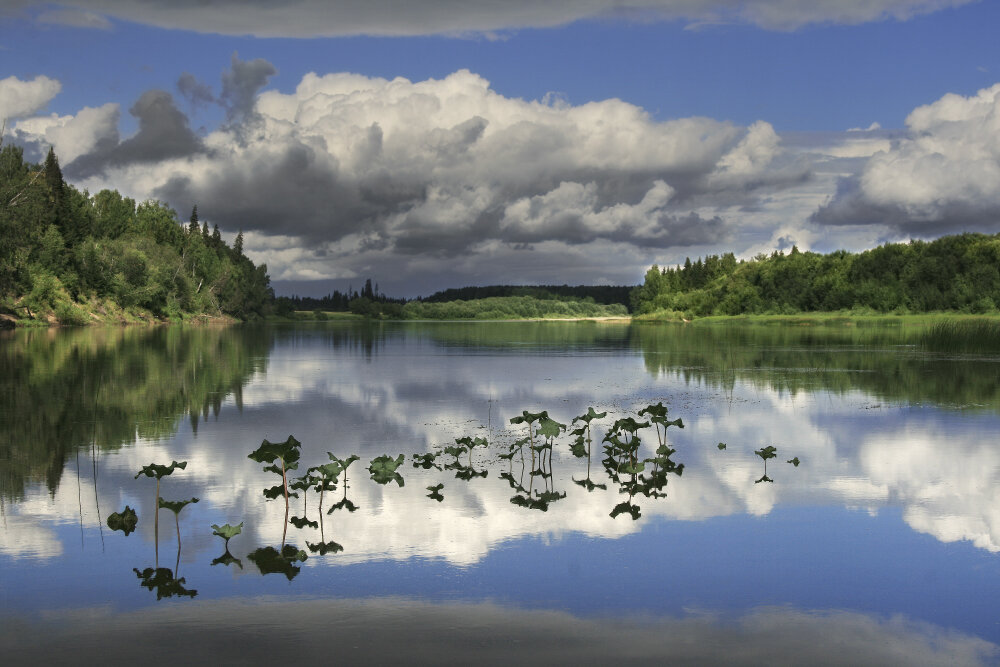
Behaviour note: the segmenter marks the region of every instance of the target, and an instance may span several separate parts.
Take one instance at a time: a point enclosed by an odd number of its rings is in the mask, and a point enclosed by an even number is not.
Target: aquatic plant
[[[288,471],[297,469],[300,452],[301,443],[290,434],[286,442],[272,443],[264,439],[259,447],[248,455],[250,459],[260,463],[265,463],[264,471],[281,475],[282,480],[281,484],[263,490],[263,494],[269,501],[283,495],[285,500],[285,523],[283,527],[282,546],[287,536],[287,526],[289,515],[289,496],[298,498],[297,494],[289,493],[287,475]],[[280,462],[280,467],[275,462]]]
[[[138,479],[142,475],[156,479],[156,484],[154,505],[154,538],[157,544],[157,553],[158,551],[158,514],[160,495],[160,482],[161,478],[172,474],[175,469],[185,469],[187,465],[187,461],[178,462],[173,459],[170,465],[150,464],[145,466],[135,475],[134,479]]]
[[[298,563],[306,561],[309,555],[304,551],[299,549],[293,545],[282,545],[280,551],[269,546],[259,548],[246,556],[254,563],[262,575],[277,573],[282,574],[290,581],[299,574],[301,568]]]
[[[426,489],[431,492],[427,496],[427,497],[440,502],[444,500],[444,497],[440,493],[444,486],[443,482],[432,486],[427,486]]]
[[[307,541],[306,544],[311,553],[322,555],[326,555],[330,553],[338,553],[343,551],[344,547],[340,544],[334,541],[315,543],[311,543]]]
[[[185,588],[186,579],[182,577],[176,578],[169,568],[146,568],[141,571],[136,568],[132,568],[140,581],[140,586],[156,592],[157,600],[172,597],[185,597],[194,598],[198,591]]]
[[[800,462],[799,458],[797,456],[792,459],[786,461],[786,462],[791,464],[795,467],[799,466]]]
[[[110,529],[114,531],[122,531],[126,537],[135,530],[138,520],[135,510],[126,505],[122,512],[115,512],[110,515],[107,520],[107,524]]]
[[[726,450],[727,446],[727,444],[722,442],[718,442],[717,449],[721,451]]]
[[[685,428],[681,417],[671,421],[667,419],[668,408],[662,404],[662,401],[654,405],[649,405],[638,411],[638,416],[648,415],[649,422],[655,427],[659,445],[663,447],[666,443],[666,431],[669,426],[676,426],[680,428]]]
[[[510,424],[526,424],[528,428],[527,444],[531,445],[532,451],[532,467],[534,467],[534,444],[535,435],[534,422],[549,416],[546,410],[538,413],[530,413],[527,411],[522,411],[522,415],[509,419]],[[522,439],[516,442],[519,446],[523,446],[524,442]]]
[[[921,343],[925,348],[939,352],[984,354],[1000,351],[1000,322],[994,319],[976,318],[977,319],[959,320],[951,319],[935,323],[921,336]]]
[[[379,484],[384,485],[394,480],[400,487],[404,486],[404,480],[396,471],[399,466],[401,466],[404,460],[404,455],[401,454],[394,458],[388,455],[382,455],[372,460],[368,468],[372,480]]]
[[[241,533],[244,523],[242,522],[235,527],[227,523],[221,526],[214,524],[212,526],[213,530],[213,534],[224,539],[225,549],[224,554],[212,561],[212,565],[222,564],[227,566],[234,563],[238,565],[242,571],[243,568],[241,560],[235,557],[230,553],[228,545],[231,538]]]
[[[772,458],[775,458],[777,449],[772,445],[760,449],[753,452],[762,459],[764,463],[764,473],[762,477],[754,482],[756,483],[767,482],[773,483],[774,480],[767,475],[767,461]]]
[[[213,534],[224,539],[226,551],[228,551],[229,540],[241,533],[244,522],[242,522],[234,527],[228,523],[221,526],[214,524],[211,526],[213,529]]]
[[[440,452],[430,452],[422,454],[415,454],[411,455],[413,467],[426,469],[435,468],[441,470],[440,466],[435,463],[435,459],[440,455]]]
[[[344,469],[339,461],[333,460],[328,463],[323,464],[310,468],[310,472],[316,473],[314,487],[320,494],[318,510],[322,518],[323,498],[326,491],[332,491],[336,490],[337,481],[340,474]],[[331,458],[333,455],[328,453]]]
[[[160,497],[158,507],[163,509],[167,509],[173,512],[175,516],[175,524],[177,533],[178,547],[180,544],[179,521],[179,513],[189,504],[200,502],[198,498],[193,497],[187,500],[171,501],[166,501]]]

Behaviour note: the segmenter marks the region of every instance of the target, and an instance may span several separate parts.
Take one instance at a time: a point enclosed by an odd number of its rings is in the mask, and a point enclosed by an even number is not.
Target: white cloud
[[[112,141],[117,143],[118,136],[119,106],[113,103],[109,103],[97,108],[85,107],[75,115],[59,116],[55,114],[29,118],[19,121],[14,127],[15,137],[27,143],[36,143],[42,146],[52,145],[62,164],[68,164],[80,156],[95,150],[102,141]]]
[[[509,98],[496,93],[485,79],[464,69],[443,78],[414,82],[401,78],[389,80],[344,73],[305,76],[292,94],[270,91],[259,94],[243,125],[222,127],[192,146],[192,153],[158,161],[100,162],[100,155],[85,161],[94,175],[77,182],[96,190],[109,181],[137,199],[160,198],[185,211],[194,203],[223,228],[294,238],[305,251],[267,259],[272,275],[288,280],[360,274],[374,263],[407,261],[424,254],[451,258],[481,250],[494,241],[534,253],[532,274],[524,280],[593,281],[577,261],[578,278],[559,274],[566,246],[609,242],[642,249],[704,245],[728,237],[732,228],[711,209],[717,198],[729,205],[751,201],[760,187],[773,192],[800,184],[806,172],[801,165],[788,162],[773,127],[763,121],[746,128],[702,117],[656,122],[643,109],[614,98],[577,106]],[[645,268],[619,266],[612,280],[632,283]],[[551,257],[543,256],[540,248],[551,241],[563,244]],[[247,251],[263,253],[266,247],[254,245],[248,235]],[[596,249],[587,256],[597,265]]]
[[[46,106],[61,90],[61,82],[45,76],[38,76],[29,81],[23,81],[13,76],[0,80],[0,121],[7,121],[8,125],[13,120],[31,115]]]
[[[319,0],[302,0],[278,5],[262,0],[225,0],[209,3],[187,0],[183,2],[119,0],[63,0],[57,17],[89,27],[95,23],[94,13],[165,27],[234,35],[305,37],[355,35],[410,35],[479,33],[494,38],[497,32],[511,29],[552,27],[589,19],[686,21],[699,26],[736,22],[756,25],[767,29],[788,30],[816,23],[855,24],[890,19],[901,20],[969,3],[973,0],[816,0],[806,3],[795,0],[605,0],[558,0],[542,3],[527,0],[457,3],[446,0],[432,0],[418,3],[396,0],[374,4],[357,0],[332,4]],[[46,6],[41,0],[29,0],[24,4]]]
[[[992,228],[1000,209],[1000,83],[969,97],[949,94],[933,103],[915,109],[906,120],[908,133],[887,146],[875,144],[880,149],[871,155],[858,175],[843,181],[836,197],[815,216],[818,221],[845,224],[858,224],[880,219],[902,230],[964,231]]]

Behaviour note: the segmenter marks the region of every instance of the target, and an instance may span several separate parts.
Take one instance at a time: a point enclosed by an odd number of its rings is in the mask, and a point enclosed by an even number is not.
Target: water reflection
[[[189,590],[178,572],[183,537],[185,575],[198,583],[199,598],[266,593],[274,580],[300,594],[327,586],[332,568],[359,568],[358,581],[387,567],[433,563],[504,580],[482,596],[526,589],[494,560],[525,543],[556,544],[580,538],[586,555],[598,540],[630,545],[662,530],[664,535],[644,553],[625,546],[607,562],[634,569],[674,547],[673,562],[691,559],[689,578],[717,555],[698,536],[753,526],[733,562],[768,563],[783,557],[777,546],[753,541],[756,528],[798,509],[855,525],[868,521],[933,535],[940,542],[968,541],[988,555],[1000,550],[1000,452],[995,444],[1000,425],[994,386],[985,389],[995,358],[944,358],[915,349],[904,331],[736,331],[613,325],[377,325],[360,328],[331,324],[320,328],[194,330],[169,352],[152,350],[149,363],[167,386],[133,380],[148,401],[128,403],[114,384],[138,372],[123,367],[88,386],[90,405],[77,395],[77,414],[67,407],[43,409],[86,417],[90,432],[105,400],[118,408],[116,438],[95,440],[82,429],[62,431],[52,425],[10,418],[26,406],[17,399],[1,405],[5,440],[3,511],[0,550],[9,565],[21,559],[57,568],[110,567],[119,553],[128,555],[127,579],[155,591]],[[79,392],[84,373],[50,360],[27,359],[77,348],[86,368],[115,366],[119,342],[125,358],[140,356],[133,335],[162,347],[166,330],[143,330],[114,342],[87,342],[70,331],[68,341],[37,348],[35,336],[5,341],[3,363],[64,370],[20,375],[36,395],[64,382]],[[169,498],[200,497],[175,524],[178,546],[175,569],[160,573],[155,520],[161,493],[134,473],[151,461],[187,461],[185,472],[168,479]],[[293,432],[305,473],[296,479],[274,458],[264,470],[247,456],[261,442],[281,444]],[[141,517],[130,539],[114,531],[97,558],[100,509],[127,505]],[[861,607],[852,583],[846,592],[819,591],[807,607]],[[244,526],[237,541],[220,556],[212,529],[224,520]],[[955,410],[972,396],[948,378],[963,373],[984,390],[976,410]],[[868,572],[880,552],[849,553],[845,573]],[[556,607],[584,583],[571,579],[536,605]],[[801,542],[833,551],[840,536],[825,527]],[[298,494],[282,514],[262,497],[262,488],[283,499],[286,485]],[[718,577],[736,586],[754,577],[727,562]],[[913,584],[901,583],[889,611],[909,608]],[[747,600],[790,601],[756,583]],[[812,592],[829,573],[800,573],[799,587]],[[711,607],[697,590],[676,604]],[[152,568],[131,568],[152,550],[158,554]],[[347,467],[360,459],[367,473],[352,473],[348,489]],[[989,568],[983,579],[991,591],[1000,578]],[[540,572],[573,571],[560,560]],[[605,594],[592,613],[617,605]],[[202,420],[207,399],[219,417]],[[962,597],[938,587],[938,599]],[[152,418],[158,427],[135,431]],[[531,553],[545,562],[549,550]]]
[[[252,662],[283,661],[291,653],[305,660],[329,661],[332,654],[356,664],[383,664],[404,661],[408,664],[654,664],[758,665],[762,664],[861,665],[897,664],[959,667],[992,664],[1000,655],[1000,646],[976,637],[899,615],[892,617],[838,610],[807,610],[784,607],[761,607],[736,616],[705,612],[666,616],[595,619],[564,612],[513,608],[495,603],[431,603],[400,597],[358,600],[208,600],[196,606],[171,606],[126,613],[109,613],[101,609],[83,609],[0,623],[0,642],[12,659],[38,659],[63,663],[134,662],[149,665],[183,663],[198,655],[198,661],[224,664],[252,656]],[[108,626],[129,641],[106,641]]]

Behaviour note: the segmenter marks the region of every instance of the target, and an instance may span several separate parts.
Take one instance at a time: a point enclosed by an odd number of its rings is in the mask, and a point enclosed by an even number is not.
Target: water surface
[[[86,656],[171,662],[195,652],[206,660],[303,656],[359,660],[585,662],[672,659],[677,662],[978,664],[997,660],[1000,640],[1000,448],[999,356],[927,352],[914,333],[900,328],[715,327],[578,323],[326,323],[313,326],[20,331],[0,339],[0,646],[10,655],[83,660]],[[652,497],[630,495],[601,466],[600,440],[614,421],[659,401],[685,426],[667,429],[672,460],[685,466]],[[291,500],[291,514],[320,524],[286,528],[283,501],[263,498],[276,477],[246,456],[264,440],[283,441],[291,434],[302,443],[300,473],[333,455],[361,457],[319,512],[316,492]],[[526,429],[508,422],[524,410],[541,411],[566,424],[590,407],[609,414],[595,423],[591,461],[573,456],[568,435],[557,437],[549,468],[533,476],[530,460],[499,458]],[[178,516],[162,509],[154,536],[155,480],[134,476],[144,465],[188,461],[160,484],[164,500],[199,498]],[[442,455],[430,469],[413,467],[412,455],[438,451],[463,436],[486,437],[491,445],[459,460]],[[405,455],[401,483],[376,484],[364,468],[378,455]],[[108,529],[107,518],[129,504],[140,518],[133,534]],[[210,525],[242,522],[244,530],[225,547]],[[284,544],[306,557],[265,562],[264,549],[280,550]],[[640,453],[652,458],[657,436],[646,428]],[[778,451],[765,470],[763,460],[753,452],[771,444]],[[440,502],[426,488],[443,483]]]

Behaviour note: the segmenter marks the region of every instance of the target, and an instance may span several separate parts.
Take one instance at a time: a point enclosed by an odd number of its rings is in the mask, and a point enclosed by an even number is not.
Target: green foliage
[[[800,463],[800,461],[798,457],[797,456],[792,459],[786,461],[789,463],[793,465],[794,467],[798,467]]]
[[[159,318],[198,314],[225,314],[245,319],[256,319],[269,312],[273,298],[265,266],[256,266],[240,252],[228,248],[219,235],[185,234],[175,212],[158,201],[137,202],[107,188],[92,196],[63,182],[56,155],[51,150],[42,168],[24,163],[22,150],[6,145],[0,152],[0,297],[10,297],[21,306],[13,314],[30,319],[49,319],[53,311],[61,323],[83,324],[91,322],[88,316],[74,316],[65,302],[87,307],[97,315],[111,306]]]
[[[308,554],[292,545],[284,545],[280,551],[270,546],[259,548],[246,556],[256,565],[262,575],[273,574],[282,574],[290,581],[299,574],[301,567],[297,564],[307,560]]]
[[[585,318],[598,317],[628,317],[628,310],[624,305],[618,304],[606,305],[583,301],[568,301],[549,299],[542,299],[531,296],[509,296],[507,297],[492,297],[468,301],[459,300],[441,303],[422,301],[412,301],[403,306],[401,316],[407,319],[430,319],[439,320],[476,319],[480,320],[521,319]],[[352,300],[352,313],[355,304]]]
[[[264,467],[264,470],[281,474],[285,471],[296,469],[300,454],[301,443],[290,434],[285,442],[273,443],[264,439],[259,447],[248,455],[250,459],[260,463],[273,464]],[[273,462],[280,462],[280,467]]]
[[[200,502],[198,498],[193,497],[187,500],[171,501],[167,501],[162,498],[159,499],[158,504],[159,508],[171,510],[176,516],[189,504]]]
[[[159,480],[163,477],[168,476],[176,469],[185,469],[187,465],[187,461],[178,462],[174,460],[170,465],[149,464],[143,467],[134,477],[134,480],[143,475]]]
[[[719,442],[717,446],[717,447],[720,451],[725,450],[726,450],[727,447],[726,443],[720,442]]]
[[[772,445],[768,446],[755,451],[754,453],[765,461],[776,457],[776,448]]]
[[[856,254],[838,251],[825,255],[793,249],[788,253],[777,252],[738,263],[731,254],[686,261],[683,267],[667,268],[652,267],[646,274],[644,283],[632,293],[633,310],[640,315],[680,311],[690,316],[785,313],[868,309],[877,313],[949,311],[971,312],[995,312],[1000,301],[1000,235],[963,234],[943,237],[931,242],[915,241],[885,245]]]
[[[225,540],[228,549],[228,544],[229,540],[242,532],[244,522],[242,522],[236,526],[233,526],[227,523],[221,526],[214,524],[211,526],[213,529],[213,534],[220,537]]]
[[[405,457],[401,454],[394,458],[388,455],[382,455],[377,457],[371,461],[368,469],[371,474],[371,479],[377,483],[384,485],[394,480],[400,487],[404,486],[404,480],[396,471],[398,467],[402,465]]]
[[[151,591],[156,591],[157,600],[173,597],[185,597],[194,598],[198,591],[185,588],[185,578],[175,578],[172,570],[165,568],[146,568],[141,571],[136,568],[132,568],[140,581],[140,586],[144,587]]]
[[[135,510],[126,505],[124,509],[120,512],[115,512],[110,515],[107,520],[107,524],[110,529],[114,531],[122,531],[126,537],[135,530],[138,520]]]

